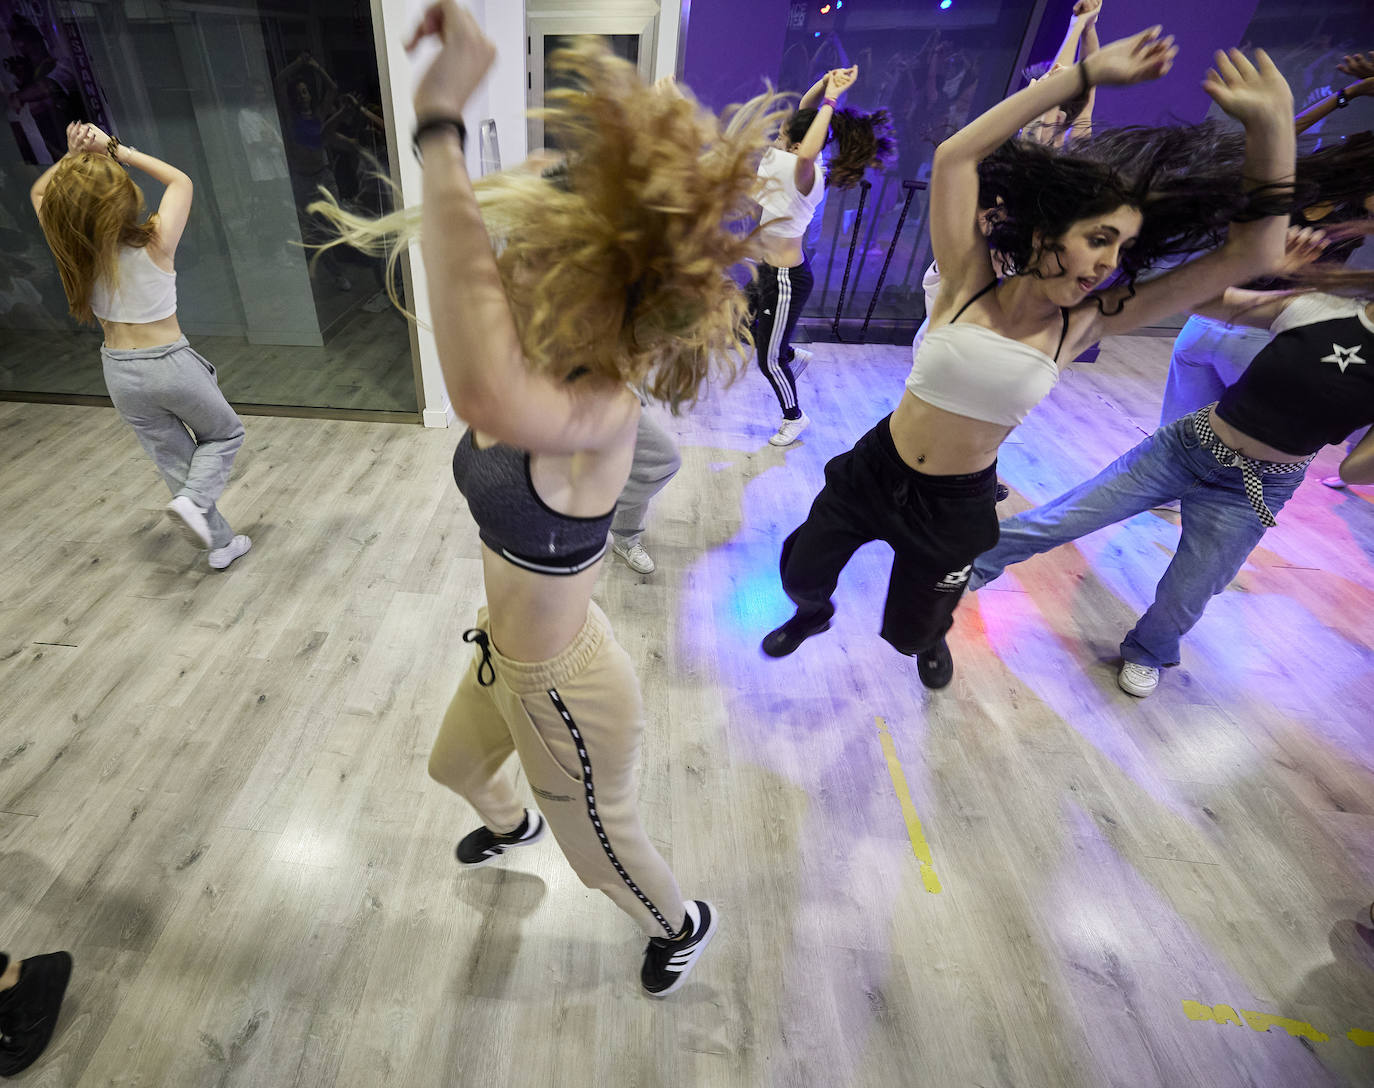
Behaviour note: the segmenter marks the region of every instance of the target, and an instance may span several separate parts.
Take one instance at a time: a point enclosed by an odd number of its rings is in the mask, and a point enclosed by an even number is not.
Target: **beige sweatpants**
[[[592,602],[586,624],[570,646],[553,659],[535,664],[505,659],[491,642],[487,608],[479,609],[476,628],[487,637],[468,634],[477,651],[447,710],[429,761],[429,775],[467,799],[489,830],[509,834],[524,820],[525,807],[515,791],[512,773],[502,771],[507,757],[515,750],[550,829],[582,883],[605,893],[651,937],[676,937],[685,921],[685,904],[674,876],[643,830],[637,806],[637,770],[643,715],[639,685],[627,653],[617,642],[602,611]]]

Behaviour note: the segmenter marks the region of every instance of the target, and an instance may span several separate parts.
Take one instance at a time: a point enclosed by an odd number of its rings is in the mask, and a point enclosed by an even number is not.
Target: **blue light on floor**
[[[949,9],[952,5],[953,0],[941,0],[939,6],[941,10],[945,10]]]

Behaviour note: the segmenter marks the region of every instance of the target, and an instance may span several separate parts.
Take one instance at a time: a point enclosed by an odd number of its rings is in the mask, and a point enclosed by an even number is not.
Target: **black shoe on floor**
[[[31,1066],[46,1048],[56,1026],[59,1012],[72,969],[72,958],[69,952],[62,951],[30,958],[20,962],[20,980],[11,990],[0,992],[0,1077],[11,1077]]]
[[[995,500],[998,504],[1008,498],[1010,493],[1007,486],[999,482],[996,486],[995,493]]]
[[[924,686],[930,689],[940,689],[945,687],[951,682],[953,674],[953,661],[946,640],[942,638],[934,647],[916,655],[918,674]]]
[[[794,615],[791,619],[772,631],[762,640],[761,649],[768,656],[778,658],[791,654],[809,637],[827,630],[830,626],[830,615],[821,620],[801,621],[798,615]]]
[[[697,900],[686,903],[685,933],[677,939],[651,938],[646,946],[641,973],[641,982],[644,989],[650,996],[661,998],[673,993],[684,984],[696,961],[714,936],[718,926],[718,915],[709,902]]]
[[[531,845],[540,840],[545,835],[546,825],[539,811],[527,810],[525,818],[519,827],[509,834],[498,834],[483,826],[466,835],[458,844],[455,851],[458,861],[468,868],[482,867],[495,861],[509,848]]]

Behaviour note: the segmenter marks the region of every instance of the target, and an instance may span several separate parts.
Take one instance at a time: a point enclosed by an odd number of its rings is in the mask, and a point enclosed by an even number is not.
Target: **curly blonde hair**
[[[157,229],[156,215],[140,223],[145,207],[142,191],[131,179],[125,169],[106,155],[89,152],[63,158],[50,179],[39,208],[39,221],[56,261],[71,315],[82,322],[95,322],[90,305],[91,290],[98,280],[105,280],[113,290],[118,284],[118,251],[121,246],[145,247],[155,238]]]
[[[482,178],[473,184],[479,207],[495,244],[498,269],[528,365],[557,379],[584,372],[640,387],[675,411],[695,401],[714,370],[732,380],[753,344],[746,323],[747,303],[728,270],[758,253],[750,221],[758,160],[783,115],[777,95],[762,95],[718,118],[686,93],[645,85],[634,67],[595,42],[559,51],[551,61],[571,85],[549,92],[550,107],[538,112],[567,159],[551,178],[513,169]],[[387,259],[390,285],[398,256],[419,233],[418,206],[372,220],[349,213],[327,194],[307,209],[328,219],[340,236],[323,247],[345,243]]]

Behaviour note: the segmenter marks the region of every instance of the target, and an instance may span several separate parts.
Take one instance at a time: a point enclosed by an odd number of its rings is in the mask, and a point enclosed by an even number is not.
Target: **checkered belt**
[[[1213,402],[1194,413],[1192,418],[1200,444],[1223,466],[1240,468],[1247,499],[1264,526],[1271,527],[1276,524],[1275,517],[1265,503],[1261,475],[1304,474],[1316,454],[1297,462],[1276,462],[1253,459],[1237,452],[1224,444],[1211,429],[1209,422],[1210,412],[1217,402]]]

